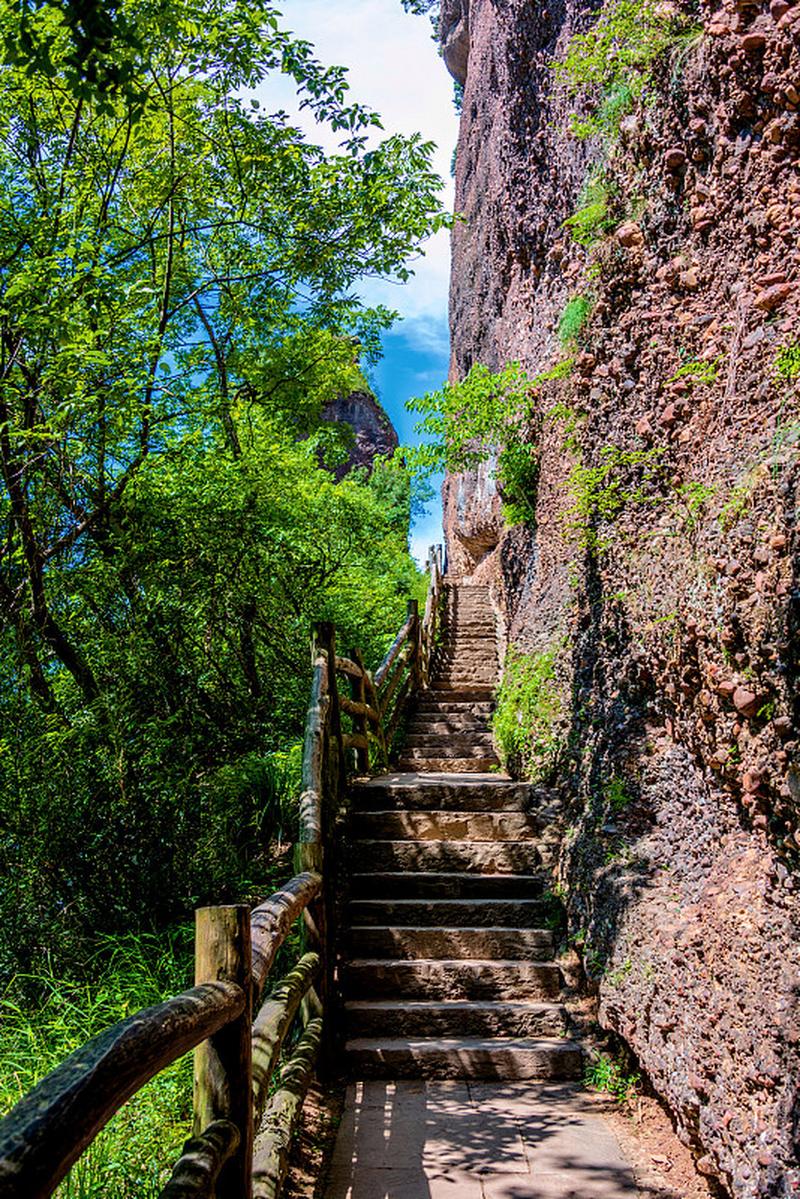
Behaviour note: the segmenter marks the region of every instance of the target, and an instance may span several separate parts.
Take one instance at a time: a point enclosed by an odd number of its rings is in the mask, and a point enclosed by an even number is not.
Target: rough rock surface
[[[371,467],[377,456],[390,456],[399,445],[397,434],[389,418],[373,394],[365,391],[355,391],[348,395],[340,397],[326,406],[321,419],[330,423],[345,423],[353,427],[354,441],[349,453],[347,462],[337,467],[334,472],[338,481],[356,467]]]
[[[548,64],[592,15],[573,1],[534,6],[522,0],[472,0],[468,7],[469,53],[459,59],[466,83],[457,164],[457,209],[467,217],[454,231],[451,306],[454,379],[480,361],[491,367],[519,358],[532,376],[558,361],[557,322],[570,296],[588,295],[594,303],[569,378],[539,387],[530,438],[538,446],[540,467],[535,523],[507,530],[489,468],[448,479],[444,491],[450,570],[490,583],[510,641],[530,652],[558,645],[565,749],[560,771],[567,831],[560,868],[572,926],[599,996],[601,1021],[627,1041],[708,1175],[738,1199],[797,1195],[800,1057],[798,856],[800,850],[798,497],[799,383],[777,371],[779,353],[800,340],[800,4],[743,0],[700,5],[704,34],[681,57],[658,68],[656,101],[628,115],[607,161],[615,229],[589,254],[563,229],[597,149],[567,133],[568,102],[556,92]],[[606,446],[640,458],[618,475],[622,500],[610,521],[576,528],[576,465],[596,467]],[[456,3],[445,6],[450,31],[456,14]]]

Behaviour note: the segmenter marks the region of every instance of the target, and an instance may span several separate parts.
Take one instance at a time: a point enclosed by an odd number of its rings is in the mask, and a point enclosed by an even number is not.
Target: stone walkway
[[[399,1080],[395,1082],[364,1081],[350,1086],[333,1157],[326,1199],[621,1199],[639,1196],[632,1166],[624,1157],[608,1124],[577,1084],[557,1083]]]

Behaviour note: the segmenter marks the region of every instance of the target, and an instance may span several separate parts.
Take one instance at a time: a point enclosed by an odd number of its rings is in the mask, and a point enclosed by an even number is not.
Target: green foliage
[[[712,360],[694,360],[684,363],[666,383],[672,383],[680,379],[685,379],[689,384],[711,385],[717,382],[722,355]]]
[[[697,481],[689,481],[672,488],[675,503],[679,512],[683,529],[690,532],[696,529],[701,515],[709,502],[717,493],[717,487]]]
[[[0,1018],[4,1032],[0,1042],[0,1114],[4,1114],[44,1076],[87,1040],[138,1010],[186,990],[192,983],[192,929],[183,928],[158,936],[123,936],[98,944],[95,958],[87,964],[97,982],[83,983],[62,978],[46,966],[34,977],[14,979],[0,999]],[[155,1199],[166,1181],[167,1165],[176,1161],[191,1125],[192,1055],[187,1055],[154,1079],[121,1110],[83,1156],[56,1193],[60,1199]],[[30,994],[36,994],[35,1008],[28,1002]]]
[[[626,780],[619,776],[615,776],[604,784],[603,795],[611,810],[615,815],[624,811],[632,800],[627,788]]]
[[[670,50],[679,53],[697,37],[697,27],[688,25],[685,19],[652,0],[608,0],[588,32],[574,35],[569,41],[564,59],[550,63],[569,100],[580,100],[581,108],[570,116],[570,128],[578,138],[601,137],[609,140],[617,136],[622,119],[640,98],[647,98],[652,87],[654,69],[660,57]]]
[[[362,277],[408,278],[407,259],[430,233],[448,223],[431,166],[432,147],[417,137],[389,137],[367,149],[379,117],[349,100],[345,72],[317,63],[311,46],[280,30],[275,12],[262,0],[211,0],[199,10],[192,2],[104,5],[111,29],[87,22],[76,31],[100,46],[96,69],[76,61],[74,6],[32,2],[24,7],[28,42],[0,72],[0,228],[0,933],[0,977],[36,968],[47,948],[59,962],[83,965],[87,937],[179,921],[198,903],[263,893],[272,883],[277,842],[292,837],[297,764],[310,676],[308,637],[312,620],[335,620],[344,648],[359,644],[371,664],[380,659],[420,581],[406,548],[411,487],[401,465],[387,462],[338,482],[321,464],[340,464],[348,446],[344,431],[320,421],[325,404],[360,384],[358,355],[373,360],[393,314],[355,299]],[[287,121],[245,98],[274,70],[294,78],[303,104],[342,139],[340,152],[328,156]],[[125,70],[116,82],[102,76],[112,57]],[[8,5],[1,34],[17,36]]]
[[[800,377],[800,341],[793,340],[780,348],[776,355],[773,368],[776,380],[780,382],[793,382]]]
[[[615,226],[616,222],[610,211],[611,202],[615,193],[615,187],[603,170],[591,172],[580,194],[577,209],[563,224],[569,230],[574,241],[583,246],[590,247],[603,239]]]
[[[559,340],[564,347],[574,347],[579,341],[581,333],[590,315],[593,305],[592,300],[583,294],[572,298],[568,301],[559,321],[557,332]]]
[[[560,746],[557,724],[562,708],[555,680],[556,648],[537,654],[525,655],[510,647],[506,655],[502,681],[498,692],[495,712],[493,716],[493,730],[503,767],[515,777],[522,777],[537,781],[546,777],[554,765]]]
[[[404,455],[413,470],[422,475],[471,469],[495,458],[495,476],[509,522],[516,523],[533,517],[538,473],[538,458],[529,433],[532,417],[531,394],[533,384],[518,363],[511,363],[497,373],[480,364],[475,364],[464,380],[410,401],[407,409],[424,416],[416,426],[417,432],[430,440],[419,446],[404,449]]]
[[[606,1054],[599,1054],[597,1058],[587,1064],[583,1080],[587,1086],[609,1095],[622,1104],[629,1104],[639,1092],[641,1088],[641,1074],[635,1070],[629,1070],[622,1055],[613,1057]]]
[[[611,524],[629,504],[655,502],[649,487],[660,476],[659,461],[664,449],[658,447],[645,451],[625,451],[614,445],[601,448],[599,464],[592,466],[577,463],[571,471],[568,484],[573,500],[567,519],[568,526],[577,537],[582,546],[595,550],[602,550],[610,546],[612,538],[602,528]]]
[[[745,480],[731,488],[727,501],[720,510],[717,519],[723,531],[728,532],[746,513],[751,501],[756,485],[756,479],[755,474],[751,472]]]

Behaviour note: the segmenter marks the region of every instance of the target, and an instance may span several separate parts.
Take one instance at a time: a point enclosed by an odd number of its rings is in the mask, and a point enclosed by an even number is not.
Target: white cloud
[[[439,56],[428,19],[406,14],[400,0],[283,0],[283,25],[298,36],[314,44],[317,57],[325,64],[348,67],[352,99],[376,110],[381,115],[384,132],[376,131],[375,140],[398,133],[409,135],[418,132],[438,145],[433,165],[444,181],[442,201],[452,209],[453,195],[450,165],[459,123],[452,102],[452,81]],[[424,256],[411,264],[415,276],[404,286],[380,280],[367,280],[360,290],[367,302],[386,304],[408,319],[403,331],[424,338],[426,328],[438,323],[447,311],[450,261],[449,236],[445,230],[427,242]],[[293,80],[272,75],[256,94],[270,110],[285,109],[312,139],[331,151],[336,150],[341,137],[315,122],[311,113],[298,107]]]

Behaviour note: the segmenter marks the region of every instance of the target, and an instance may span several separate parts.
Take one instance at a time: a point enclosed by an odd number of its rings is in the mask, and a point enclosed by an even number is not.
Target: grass
[[[566,347],[574,347],[577,343],[589,317],[593,306],[590,298],[584,295],[578,295],[569,300],[565,307],[558,324],[557,332],[560,343]]]
[[[596,1060],[588,1064],[585,1071],[584,1081],[587,1086],[609,1095],[622,1104],[629,1104],[641,1088],[641,1076],[637,1070],[628,1070],[621,1055],[613,1057],[601,1053]]]
[[[48,968],[37,975],[14,979],[0,1000],[0,1113],[5,1114],[41,1079],[90,1038],[138,1010],[179,993],[191,986],[191,929],[183,927],[161,936],[141,935],[99,941],[90,982],[60,979]],[[190,1131],[192,1092],[191,1055],[187,1055],[146,1085],[112,1120],[77,1163],[55,1194],[61,1199],[157,1199]],[[33,1005],[28,998],[33,987],[39,998]]]
[[[493,717],[493,730],[504,767],[513,775],[539,781],[546,777],[553,765],[561,744],[557,728],[561,707],[555,679],[556,648],[537,654],[525,655],[509,647],[505,662],[503,678],[498,694],[496,711]]]

